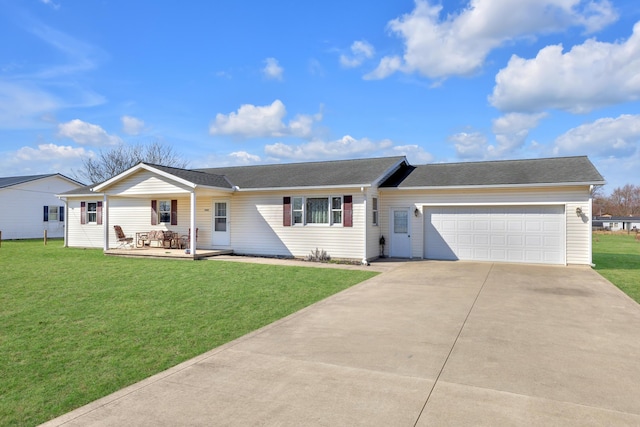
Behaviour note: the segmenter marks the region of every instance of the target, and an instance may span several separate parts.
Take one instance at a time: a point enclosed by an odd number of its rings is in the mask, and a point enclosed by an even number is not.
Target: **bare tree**
[[[614,215],[625,216],[631,216],[640,213],[640,187],[632,184],[627,184],[622,187],[615,188],[609,197],[610,213]]]
[[[592,186],[590,193],[592,199],[593,207],[593,215],[602,215],[606,213],[609,206],[609,202],[608,198],[604,193],[602,185]]]
[[[82,182],[96,183],[104,181],[120,173],[141,162],[151,163],[180,168],[185,168],[188,163],[170,146],[155,141],[146,145],[141,144],[131,145],[121,144],[108,150],[100,150],[96,157],[85,157],[82,161],[82,168],[77,171],[73,171],[74,178]]]

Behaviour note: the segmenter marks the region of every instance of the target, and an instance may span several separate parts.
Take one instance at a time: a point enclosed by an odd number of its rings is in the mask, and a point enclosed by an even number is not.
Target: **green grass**
[[[635,233],[629,235],[625,234],[594,234],[593,239],[593,261],[596,265],[595,269],[604,277],[609,280],[637,302],[640,303],[640,241],[635,240]]]
[[[0,426],[33,425],[41,423],[243,335],[375,275],[373,272],[224,262],[136,259],[105,257],[100,250],[66,249],[58,239],[44,246],[41,241],[2,241],[0,252]]]

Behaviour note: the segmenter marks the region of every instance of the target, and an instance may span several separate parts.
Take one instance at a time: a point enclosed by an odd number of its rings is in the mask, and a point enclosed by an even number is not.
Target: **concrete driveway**
[[[290,425],[336,426],[545,425],[640,425],[640,306],[589,268],[453,262],[414,261],[402,263],[376,277],[255,332],[52,421],[45,425],[86,426],[162,426],[195,425],[209,426]]]

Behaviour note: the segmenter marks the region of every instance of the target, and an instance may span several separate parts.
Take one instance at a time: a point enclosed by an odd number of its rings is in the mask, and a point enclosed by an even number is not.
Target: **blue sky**
[[[412,164],[581,155],[588,155],[608,182],[605,193],[626,183],[640,184],[640,2],[629,0],[484,0],[372,2],[368,0],[191,2],[96,0],[0,0],[0,137],[0,176],[58,172],[71,176],[82,164],[81,159],[117,145],[157,142],[172,146],[193,168],[218,166],[405,155]]]

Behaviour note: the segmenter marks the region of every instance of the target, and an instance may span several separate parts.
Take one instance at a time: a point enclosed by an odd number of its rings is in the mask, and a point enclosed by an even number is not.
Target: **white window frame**
[[[98,202],[87,202],[86,207],[86,223],[89,224],[97,224]],[[95,210],[91,210],[92,204],[95,208]],[[91,221],[92,214],[94,219],[92,220]]]
[[[170,224],[171,222],[171,200],[158,200],[158,223],[161,224]],[[167,209],[163,211],[162,207],[166,202]],[[169,218],[165,221],[163,221],[163,215],[165,215]]]
[[[372,225],[374,226],[378,226],[379,224],[379,215],[378,198],[373,196],[372,201]]]
[[[343,196],[330,196],[329,200],[330,206],[329,204],[330,215],[329,220],[331,225],[343,225],[344,205]],[[333,203],[335,199],[339,200],[339,208],[334,208]],[[334,221],[334,214],[338,213],[340,214],[340,221]]]
[[[291,219],[292,225],[305,225],[305,197],[292,197],[291,212]],[[296,218],[296,213],[300,215]],[[296,200],[300,203],[296,204]],[[297,204],[299,208],[296,208]]]
[[[54,206],[50,205],[49,207],[48,205],[48,215],[47,217],[49,222],[58,222],[59,220],[59,206]]]
[[[293,196],[291,204],[291,226],[310,226],[314,227],[339,226],[343,226],[344,218],[344,199],[342,195],[330,195],[328,196],[322,195],[315,196]],[[310,199],[326,199],[328,207],[327,213],[328,222],[319,223],[309,222],[307,219],[307,201]],[[332,203],[334,199],[340,199],[340,209],[334,209]],[[340,213],[340,222],[334,222],[333,218],[334,213]],[[296,205],[301,208],[296,209]],[[298,214],[298,218],[296,218],[296,213]],[[297,205],[296,201],[300,201]]]

